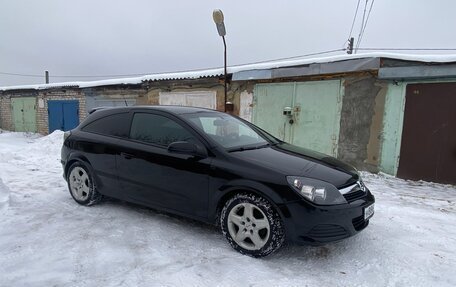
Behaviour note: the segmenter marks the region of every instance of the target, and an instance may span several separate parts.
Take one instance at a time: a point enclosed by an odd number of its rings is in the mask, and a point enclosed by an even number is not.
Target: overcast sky
[[[45,77],[25,77],[5,75],[1,73],[40,75],[49,69],[52,82],[106,79],[102,78],[78,77],[64,78],[52,77],[58,75],[75,75],[86,76],[97,75],[141,74],[218,67],[223,66],[223,45],[212,19],[212,11],[216,8],[222,9],[225,15],[228,50],[228,65],[240,64],[343,48],[348,37],[358,0],[310,1],[272,1],[264,0],[236,1],[196,0],[192,1],[110,0],[83,0],[73,1],[51,0],[0,0],[0,82],[0,86],[24,84],[43,83]],[[456,0],[375,0],[361,47],[430,48],[456,48],[456,37],[454,31],[456,27]],[[365,0],[361,0],[353,35],[358,36]]]

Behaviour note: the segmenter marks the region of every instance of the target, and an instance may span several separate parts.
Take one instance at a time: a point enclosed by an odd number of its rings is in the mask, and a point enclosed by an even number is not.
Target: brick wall
[[[136,99],[136,105],[159,105],[159,92],[210,91],[216,91],[216,96],[217,110],[223,111],[224,107],[224,94],[223,81],[217,78],[209,78],[207,79],[184,80],[168,81],[158,81],[146,83],[139,86],[125,87],[121,86],[105,87],[98,87],[81,89],[72,87],[58,88],[27,92],[27,96],[36,96],[37,127],[37,131],[42,134],[49,134],[48,115],[48,100],[79,100],[79,119],[81,123],[87,114],[86,97],[101,97],[105,99]],[[0,98],[0,128],[9,130],[13,130],[11,103],[10,97],[15,95],[26,96],[24,91],[3,92]],[[240,94],[245,91],[252,93],[253,88],[253,84],[249,82],[241,83],[230,83],[226,100],[234,103],[234,110],[232,113],[238,115],[240,108]]]
[[[11,104],[11,100],[9,95],[3,95],[1,96],[0,97],[0,128],[6,130],[13,130],[12,115]]]
[[[39,133],[44,134],[49,134],[48,115],[48,107],[47,100],[75,100],[79,101],[79,121],[82,122],[86,115],[86,111],[85,96],[81,90],[73,89],[60,89],[56,90],[52,90],[40,91],[38,95],[37,102],[37,128]]]

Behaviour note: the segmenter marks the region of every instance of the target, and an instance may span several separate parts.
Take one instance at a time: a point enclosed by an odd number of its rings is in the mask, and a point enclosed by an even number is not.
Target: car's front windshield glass
[[[190,121],[201,131],[216,142],[228,150],[232,150],[240,148],[255,148],[264,146],[271,143],[271,139],[250,127],[250,126],[238,119],[229,115],[213,112],[203,113],[184,114],[183,117]]]

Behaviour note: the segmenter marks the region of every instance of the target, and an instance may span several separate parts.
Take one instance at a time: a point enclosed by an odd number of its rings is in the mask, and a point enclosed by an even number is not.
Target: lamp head
[[[213,12],[213,19],[216,25],[218,33],[221,37],[224,37],[226,35],[226,31],[224,23],[224,17],[223,12],[219,9],[215,9]]]
[[[213,19],[215,23],[216,24],[220,24],[224,22],[224,17],[223,12],[219,9],[215,9],[213,12]]]

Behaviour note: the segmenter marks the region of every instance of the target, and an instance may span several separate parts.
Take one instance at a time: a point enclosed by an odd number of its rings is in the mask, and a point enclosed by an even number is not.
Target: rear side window
[[[127,138],[130,124],[129,118],[129,113],[118,113],[120,114],[115,114],[104,117],[96,120],[88,124],[82,128],[82,131],[111,136]]]
[[[136,140],[159,145],[164,146],[168,146],[170,143],[178,141],[184,141],[196,143],[197,142],[193,135],[185,128],[173,120],[163,116],[159,115],[143,113],[136,113],[133,118],[130,134],[130,138]]]

